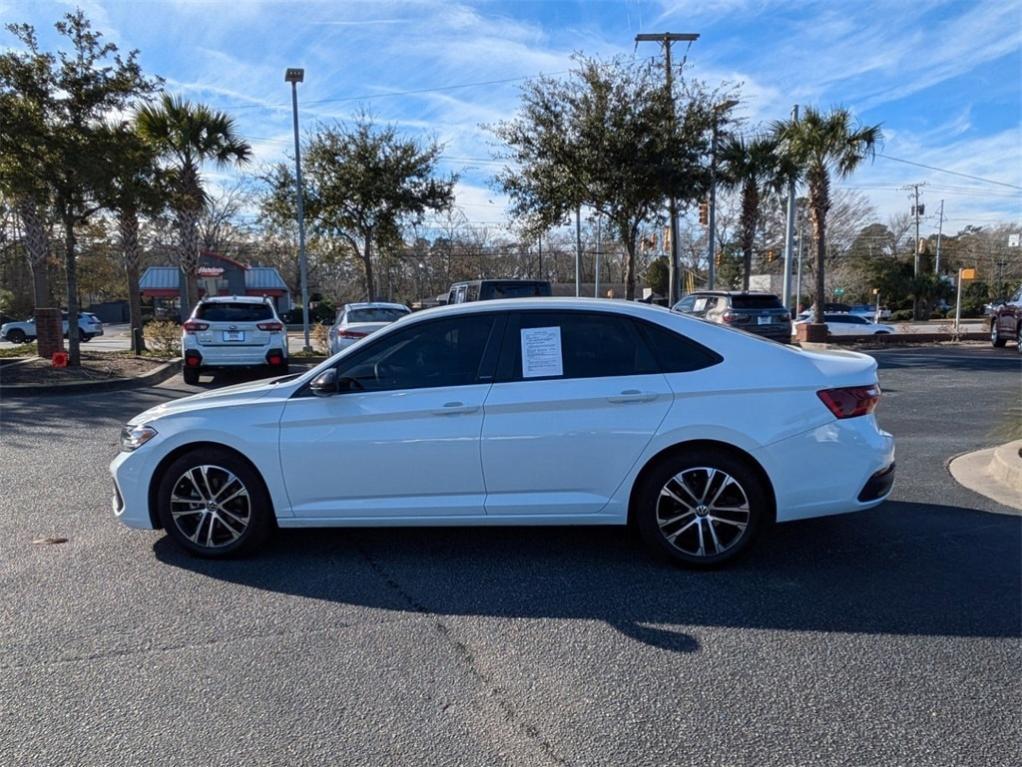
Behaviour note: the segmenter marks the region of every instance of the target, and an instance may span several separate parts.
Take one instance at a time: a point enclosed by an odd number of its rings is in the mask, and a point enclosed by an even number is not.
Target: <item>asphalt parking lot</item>
[[[489,529],[286,531],[256,559],[216,563],[186,558],[159,534],[126,530],[110,514],[108,470],[122,422],[147,406],[194,391],[176,379],[150,389],[87,396],[9,399],[0,405],[0,616],[0,765],[299,765],[1002,765],[1021,764],[1022,521],[953,482],[944,467],[949,456],[992,444],[1020,410],[1022,362],[1014,351],[977,348],[878,351],[884,395],[878,418],[898,438],[898,479],[892,499],[872,512],[776,526],[748,557],[726,570],[698,574],[649,559],[627,531],[616,529]],[[63,545],[33,545],[45,535],[68,538]]]

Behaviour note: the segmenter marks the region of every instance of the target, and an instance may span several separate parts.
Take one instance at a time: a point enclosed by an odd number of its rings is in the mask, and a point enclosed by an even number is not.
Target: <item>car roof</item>
[[[212,296],[202,298],[199,303],[251,303],[255,304],[268,303],[267,298],[262,296]]]
[[[776,297],[778,295],[764,291],[747,291],[709,290],[695,290],[686,294],[685,297],[692,295],[709,296],[724,296],[731,297],[735,296]]]
[[[680,316],[665,307],[638,302],[616,299],[568,297],[527,297],[465,302],[429,308],[414,313],[400,320],[401,324],[424,319],[474,313],[537,309],[550,310],[561,310],[565,309],[602,311],[663,320],[667,316]]]

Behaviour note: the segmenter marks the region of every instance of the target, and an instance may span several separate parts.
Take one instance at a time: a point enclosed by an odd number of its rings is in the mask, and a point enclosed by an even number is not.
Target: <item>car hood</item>
[[[270,384],[271,379],[239,384],[193,395],[162,404],[145,411],[131,419],[130,424],[140,424],[175,415],[220,407],[228,407],[253,402],[275,394],[286,396],[291,390],[291,386]]]

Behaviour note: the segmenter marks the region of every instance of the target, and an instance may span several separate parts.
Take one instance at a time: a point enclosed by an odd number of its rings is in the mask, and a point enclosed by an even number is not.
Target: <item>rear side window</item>
[[[723,356],[665,327],[648,322],[637,320],[636,322],[664,373],[689,372],[706,368],[717,364],[723,361]]]
[[[610,377],[657,373],[658,369],[655,359],[629,318],[617,315],[581,312],[520,312],[509,321],[499,375],[500,380],[533,380],[545,378],[577,378]],[[527,354],[534,338],[545,338],[547,350],[554,356],[545,356],[542,363],[549,372],[544,374],[544,368],[529,361],[529,376],[523,375],[523,348]]]
[[[731,304],[733,309],[783,309],[783,305],[778,297],[773,295],[736,295],[731,297]]]
[[[212,322],[255,322],[273,319],[273,313],[271,307],[264,303],[241,303],[212,302],[210,303],[200,303],[196,311],[196,318]]]

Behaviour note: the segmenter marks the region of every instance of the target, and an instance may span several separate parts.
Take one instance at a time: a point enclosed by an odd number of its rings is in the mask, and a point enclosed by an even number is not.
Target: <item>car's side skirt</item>
[[[277,522],[278,526],[284,528],[349,527],[441,527],[460,526],[464,527],[491,526],[624,525],[627,521],[626,517],[619,515],[594,514],[580,515],[561,514],[555,515],[516,515],[403,517],[315,518],[278,517]]]

